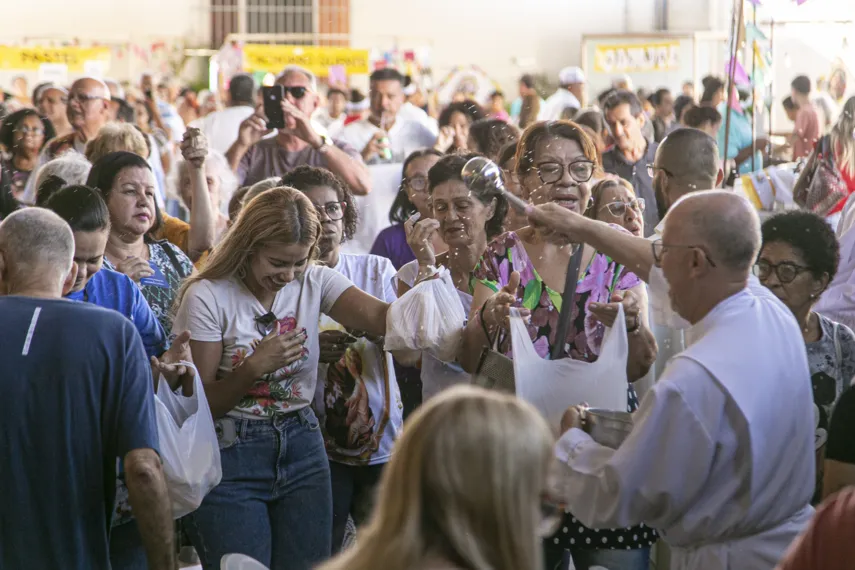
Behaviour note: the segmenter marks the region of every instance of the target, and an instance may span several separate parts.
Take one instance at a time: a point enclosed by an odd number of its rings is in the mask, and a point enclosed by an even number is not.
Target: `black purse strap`
[[[555,340],[551,353],[551,359],[556,360],[564,357],[564,349],[572,312],[581,264],[582,255],[584,248],[584,244],[579,244],[571,257],[566,276],[564,290],[562,296],[562,304],[557,325]]]

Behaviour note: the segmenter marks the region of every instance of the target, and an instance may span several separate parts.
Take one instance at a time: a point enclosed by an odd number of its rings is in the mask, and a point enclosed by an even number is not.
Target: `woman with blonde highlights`
[[[304,194],[292,188],[278,187],[261,194],[248,203],[200,272],[188,279],[178,298],[174,330],[191,330],[190,346],[216,423],[223,471],[222,482],[206,497],[199,509],[187,517],[186,529],[206,570],[218,568],[223,554],[242,553],[251,556],[273,570],[308,569],[330,556],[332,519],[330,470],[318,420],[310,405],[315,395],[319,357],[318,325],[322,312],[347,328],[360,330],[374,336],[384,336],[387,304],[357,289],[342,273],[314,263],[323,231],[313,204]]]
[[[546,491],[552,456],[553,437],[546,423],[531,406],[514,397],[486,391],[472,386],[455,386],[425,403],[411,417],[384,474],[380,487],[377,508],[370,523],[360,532],[356,546],[324,566],[320,570],[373,570],[378,568],[420,570],[541,570],[542,558],[539,536],[543,521],[541,499]]]

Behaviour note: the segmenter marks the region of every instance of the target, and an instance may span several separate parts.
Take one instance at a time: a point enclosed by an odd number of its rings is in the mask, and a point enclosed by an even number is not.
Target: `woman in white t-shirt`
[[[191,348],[216,424],[223,471],[222,482],[206,497],[199,509],[187,517],[185,526],[206,570],[218,568],[221,557],[231,552],[249,555],[273,570],[308,569],[331,555],[332,506],[329,465],[318,420],[311,408],[317,382],[319,349],[318,324],[322,313],[351,328],[382,337],[388,304],[356,288],[352,282],[335,270],[314,263],[322,230],[312,201],[292,188],[272,188],[250,201],[201,271],[188,279],[178,299],[175,330],[191,330]]]
[[[320,325],[320,366],[314,408],[319,418],[330,463],[333,503],[332,549],[334,554],[342,548],[348,515],[360,526],[372,509],[375,492],[383,468],[390,459],[394,442],[401,430],[403,407],[397,383],[391,354],[383,351],[382,340],[351,331],[323,314]],[[301,191],[310,199],[319,215],[322,228],[318,261],[344,275],[363,291],[391,304],[397,297],[394,286],[395,271],[390,259],[368,254],[348,254],[340,252],[342,242],[355,234],[357,223],[357,214],[352,195],[343,182],[328,170],[309,166],[300,166],[282,178],[282,183]]]
[[[434,217],[415,221],[411,218],[405,225],[409,245],[416,256],[415,260],[403,266],[397,274],[398,294],[402,295],[411,289],[415,283],[432,275],[434,266],[443,266],[449,269],[465,314],[470,313],[475,281],[472,273],[491,239],[503,232],[503,224],[509,205],[503,197],[470,190],[462,180],[461,171],[467,160],[477,155],[447,155],[436,163],[428,172],[428,186]],[[456,363],[442,362],[425,350],[421,356],[421,371],[423,402],[449,386],[470,381],[471,376]],[[439,233],[449,249],[446,253],[436,254],[432,246],[434,233]]]

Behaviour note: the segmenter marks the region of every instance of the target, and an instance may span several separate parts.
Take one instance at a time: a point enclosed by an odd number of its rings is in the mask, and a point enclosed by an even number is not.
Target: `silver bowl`
[[[593,440],[602,445],[616,450],[630,433],[633,426],[632,414],[626,412],[593,408],[589,408],[585,412],[583,421],[585,431],[591,436]]]

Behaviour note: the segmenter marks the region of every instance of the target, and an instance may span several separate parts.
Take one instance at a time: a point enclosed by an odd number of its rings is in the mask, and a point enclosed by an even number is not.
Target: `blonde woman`
[[[218,568],[223,554],[245,553],[273,570],[307,570],[331,555],[332,507],[330,469],[318,420],[311,408],[318,376],[320,315],[325,314],[345,327],[383,337],[388,305],[356,288],[351,281],[337,271],[314,263],[323,233],[314,205],[303,193],[288,187],[270,189],[249,202],[201,271],[191,276],[179,295],[174,329],[191,331],[190,347],[216,421],[223,473],[222,481],[186,520],[186,529],[206,570]]]
[[[355,546],[324,566],[320,570],[371,570],[380,569],[435,570],[539,570],[543,567],[540,537],[543,526],[542,498],[547,494],[553,440],[550,430],[535,409],[515,397],[486,391],[469,385],[453,387],[427,402],[412,415],[383,476],[379,490],[377,507],[370,523],[361,530]]]

